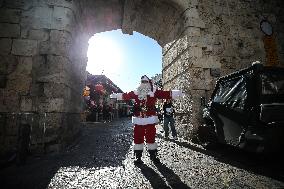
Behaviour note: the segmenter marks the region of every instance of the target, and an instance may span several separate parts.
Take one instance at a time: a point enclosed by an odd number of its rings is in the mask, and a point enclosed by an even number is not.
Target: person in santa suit
[[[159,120],[156,111],[155,106],[157,99],[175,99],[184,95],[180,90],[174,90],[168,91],[158,90],[154,88],[150,79],[145,75],[141,77],[141,82],[137,89],[128,93],[114,93],[110,95],[110,98],[115,98],[118,100],[129,100],[134,99],[135,103],[134,104],[134,114],[132,118],[132,122],[134,125],[134,153],[136,158],[135,163],[143,163],[141,159],[143,151],[144,143],[144,138],[146,139],[147,147],[148,151],[150,155],[150,158],[153,162],[158,163],[159,159],[157,156],[157,150],[158,146],[155,141],[156,129],[155,124],[159,122]]]

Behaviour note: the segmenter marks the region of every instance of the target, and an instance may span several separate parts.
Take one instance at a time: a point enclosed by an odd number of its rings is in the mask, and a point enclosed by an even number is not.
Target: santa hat
[[[148,81],[149,83],[150,79],[145,75],[144,74],[141,78],[141,81]]]

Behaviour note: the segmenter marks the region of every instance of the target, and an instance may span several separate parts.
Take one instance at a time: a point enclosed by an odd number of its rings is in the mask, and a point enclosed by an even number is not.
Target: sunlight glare
[[[116,74],[118,73],[118,70],[121,64],[123,59],[121,51],[119,47],[116,43],[116,42],[109,38],[101,36],[100,34],[95,34],[89,41],[89,46],[87,54],[88,58],[87,69],[88,72],[94,75],[98,75],[102,74],[107,76],[108,77],[112,78]]]

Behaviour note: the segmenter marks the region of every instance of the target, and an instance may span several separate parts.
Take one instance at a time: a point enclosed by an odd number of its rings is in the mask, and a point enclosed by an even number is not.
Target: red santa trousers
[[[146,139],[146,143],[149,144],[155,143],[155,141],[156,129],[155,124],[141,125],[136,125],[135,123],[134,130],[134,143],[137,144],[143,144],[144,142],[144,138]]]

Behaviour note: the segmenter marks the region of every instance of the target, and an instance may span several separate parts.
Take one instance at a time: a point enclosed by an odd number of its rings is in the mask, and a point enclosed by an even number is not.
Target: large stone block
[[[18,57],[17,59],[17,63],[12,72],[10,72],[9,77],[9,79],[17,79],[23,77],[31,76],[32,69],[33,65],[33,61],[31,57]]]
[[[218,57],[210,56],[206,56],[201,58],[200,58],[195,61],[191,62],[193,63],[193,67],[208,68],[221,68],[221,64]]]
[[[21,100],[20,103],[20,111],[29,112],[33,111],[33,107],[32,100],[30,97],[26,96],[22,96],[20,100]]]
[[[1,23],[0,23],[0,37],[13,37],[15,38],[20,36],[20,25],[18,24]]]
[[[172,41],[166,44],[162,47],[162,55],[164,56],[171,47],[172,46],[174,45],[175,41],[176,40]]]
[[[38,44],[36,40],[20,39],[15,39],[14,41],[13,39],[12,54],[16,55],[31,56],[35,55],[37,54],[37,50]]]
[[[69,82],[70,75],[72,75],[70,71],[70,66],[67,58],[60,56],[49,55],[45,55],[43,56],[39,56],[35,58],[34,59],[34,65],[33,67],[35,75],[35,79],[36,81],[46,83],[46,82],[63,83],[68,84]]]
[[[196,89],[191,91],[191,96],[192,94],[191,98],[193,102],[192,107],[193,109],[198,110],[199,114],[203,108],[201,98],[204,97],[205,99],[206,95],[206,91],[201,89]]]
[[[7,73],[7,64],[9,64],[5,61],[0,61],[0,75],[6,75]],[[1,55],[0,58],[2,58]]]
[[[222,66],[222,68],[236,69],[236,65],[240,63],[239,62],[242,60],[238,57],[222,57],[220,61],[220,62]]]
[[[216,39],[215,35],[213,35],[209,33],[202,33],[202,37],[200,37],[200,42],[202,47],[208,45],[212,45],[218,43],[217,41],[216,43]]]
[[[49,7],[54,6],[63,7],[67,8],[74,9],[73,4],[74,3],[70,0],[28,0],[35,6],[51,6]]]
[[[5,0],[4,3],[5,7],[12,8],[23,8],[25,6],[26,2],[26,0]]]
[[[187,9],[184,13],[185,17],[188,18],[199,18],[199,14],[197,9],[195,8],[189,8],[191,9]]]
[[[72,31],[72,27],[74,23],[74,16],[72,10],[71,10],[68,8],[60,7],[56,7],[55,5],[53,12],[52,18],[51,29],[62,30],[68,31],[70,32]]]
[[[40,54],[51,54],[61,56],[67,56],[70,52],[71,45],[69,43],[65,43],[58,41],[44,41],[39,43],[40,48],[39,49]]]
[[[50,33],[50,40],[51,42],[55,42],[69,44],[71,43],[71,39],[72,37],[70,33],[65,31],[51,30]]]
[[[28,33],[28,39],[42,41],[47,41],[49,38],[49,32],[50,34],[49,30],[45,30],[41,29],[43,30],[29,30]]]
[[[12,44],[12,40],[8,38],[0,38],[0,55],[6,55],[10,53]]]
[[[196,37],[200,36],[200,28],[194,27],[188,27],[185,32],[185,34],[191,37]]]
[[[60,98],[65,97],[63,98],[71,100],[71,89],[66,85],[62,83],[44,83],[44,95],[48,98]]]
[[[53,74],[45,75],[37,78],[37,82],[48,83],[48,82],[55,83],[66,83],[64,84],[69,85],[70,81],[70,77],[68,73],[55,73]]]
[[[0,18],[0,22],[13,23],[19,23],[20,19],[20,17],[21,11],[16,9],[12,9],[0,8],[0,13],[1,11]]]
[[[22,27],[25,27],[30,26],[34,29],[50,29],[63,30],[71,32],[72,28],[71,27],[72,24],[74,19],[73,18],[74,16],[72,11],[68,8],[55,6],[54,4],[58,4],[54,1],[52,1],[46,2],[42,1],[40,2],[36,2],[32,4],[29,10],[23,12],[22,17],[22,23],[21,21]],[[59,0],[58,3],[60,2]]]
[[[30,9],[22,13],[21,24],[22,27],[31,27],[34,29],[41,29],[45,28],[47,29],[51,29],[52,22],[52,18],[53,8],[51,7],[46,7],[42,6],[44,7],[33,7]]]
[[[43,103],[42,101],[39,105],[39,111],[42,112],[65,112],[67,104],[66,104],[64,99],[62,98],[50,98],[46,99]]]
[[[189,7],[190,7],[191,3],[191,1],[179,0],[177,0],[173,1],[177,4],[175,5],[178,5],[182,11]]]
[[[202,48],[200,47],[192,47],[188,49],[189,53],[189,57],[200,58],[202,57]]]
[[[71,64],[67,58],[63,56],[59,56],[49,55],[48,54],[46,64],[44,68],[48,74],[59,73],[70,73],[71,69]]]
[[[187,18],[187,19],[184,25],[186,26],[184,27],[195,27],[204,29],[205,28],[205,24],[204,21],[203,21],[199,18],[194,18],[190,17],[192,18]]]
[[[190,87],[189,87],[192,91],[192,89],[197,90],[205,90],[206,88],[205,74],[204,69],[195,68],[191,68],[190,70],[189,68],[190,78]]]
[[[19,110],[19,96],[15,90],[11,89],[9,89],[5,88],[5,92],[2,100],[1,101],[0,106],[0,110],[6,112],[18,112]]]
[[[30,77],[25,77],[14,79],[10,79],[8,76],[7,89],[12,90],[10,91],[15,93],[12,95],[19,95],[17,94],[24,95],[28,94],[32,83],[32,78]]]
[[[9,74],[10,73],[15,69],[17,63],[17,59],[16,56],[8,55],[0,55],[0,64],[2,68],[4,65],[6,72],[5,70],[5,74]]]
[[[62,127],[62,122],[64,113],[50,112],[41,112],[39,119],[39,123],[41,128],[41,133],[43,137],[44,134],[44,138],[47,137],[49,137],[57,133],[59,128]],[[57,137],[59,137],[58,134]]]
[[[189,70],[190,64],[190,59],[188,51],[185,51],[184,53],[180,55],[180,56],[175,62],[165,69],[163,71],[164,78],[164,82],[168,82],[174,78],[177,77],[187,71],[188,68]]]
[[[175,42],[170,48],[167,52],[167,53],[163,55],[163,66],[165,67],[172,63],[177,57],[178,56],[183,53],[184,50],[188,47],[188,43],[187,36],[183,36],[176,40]]]

